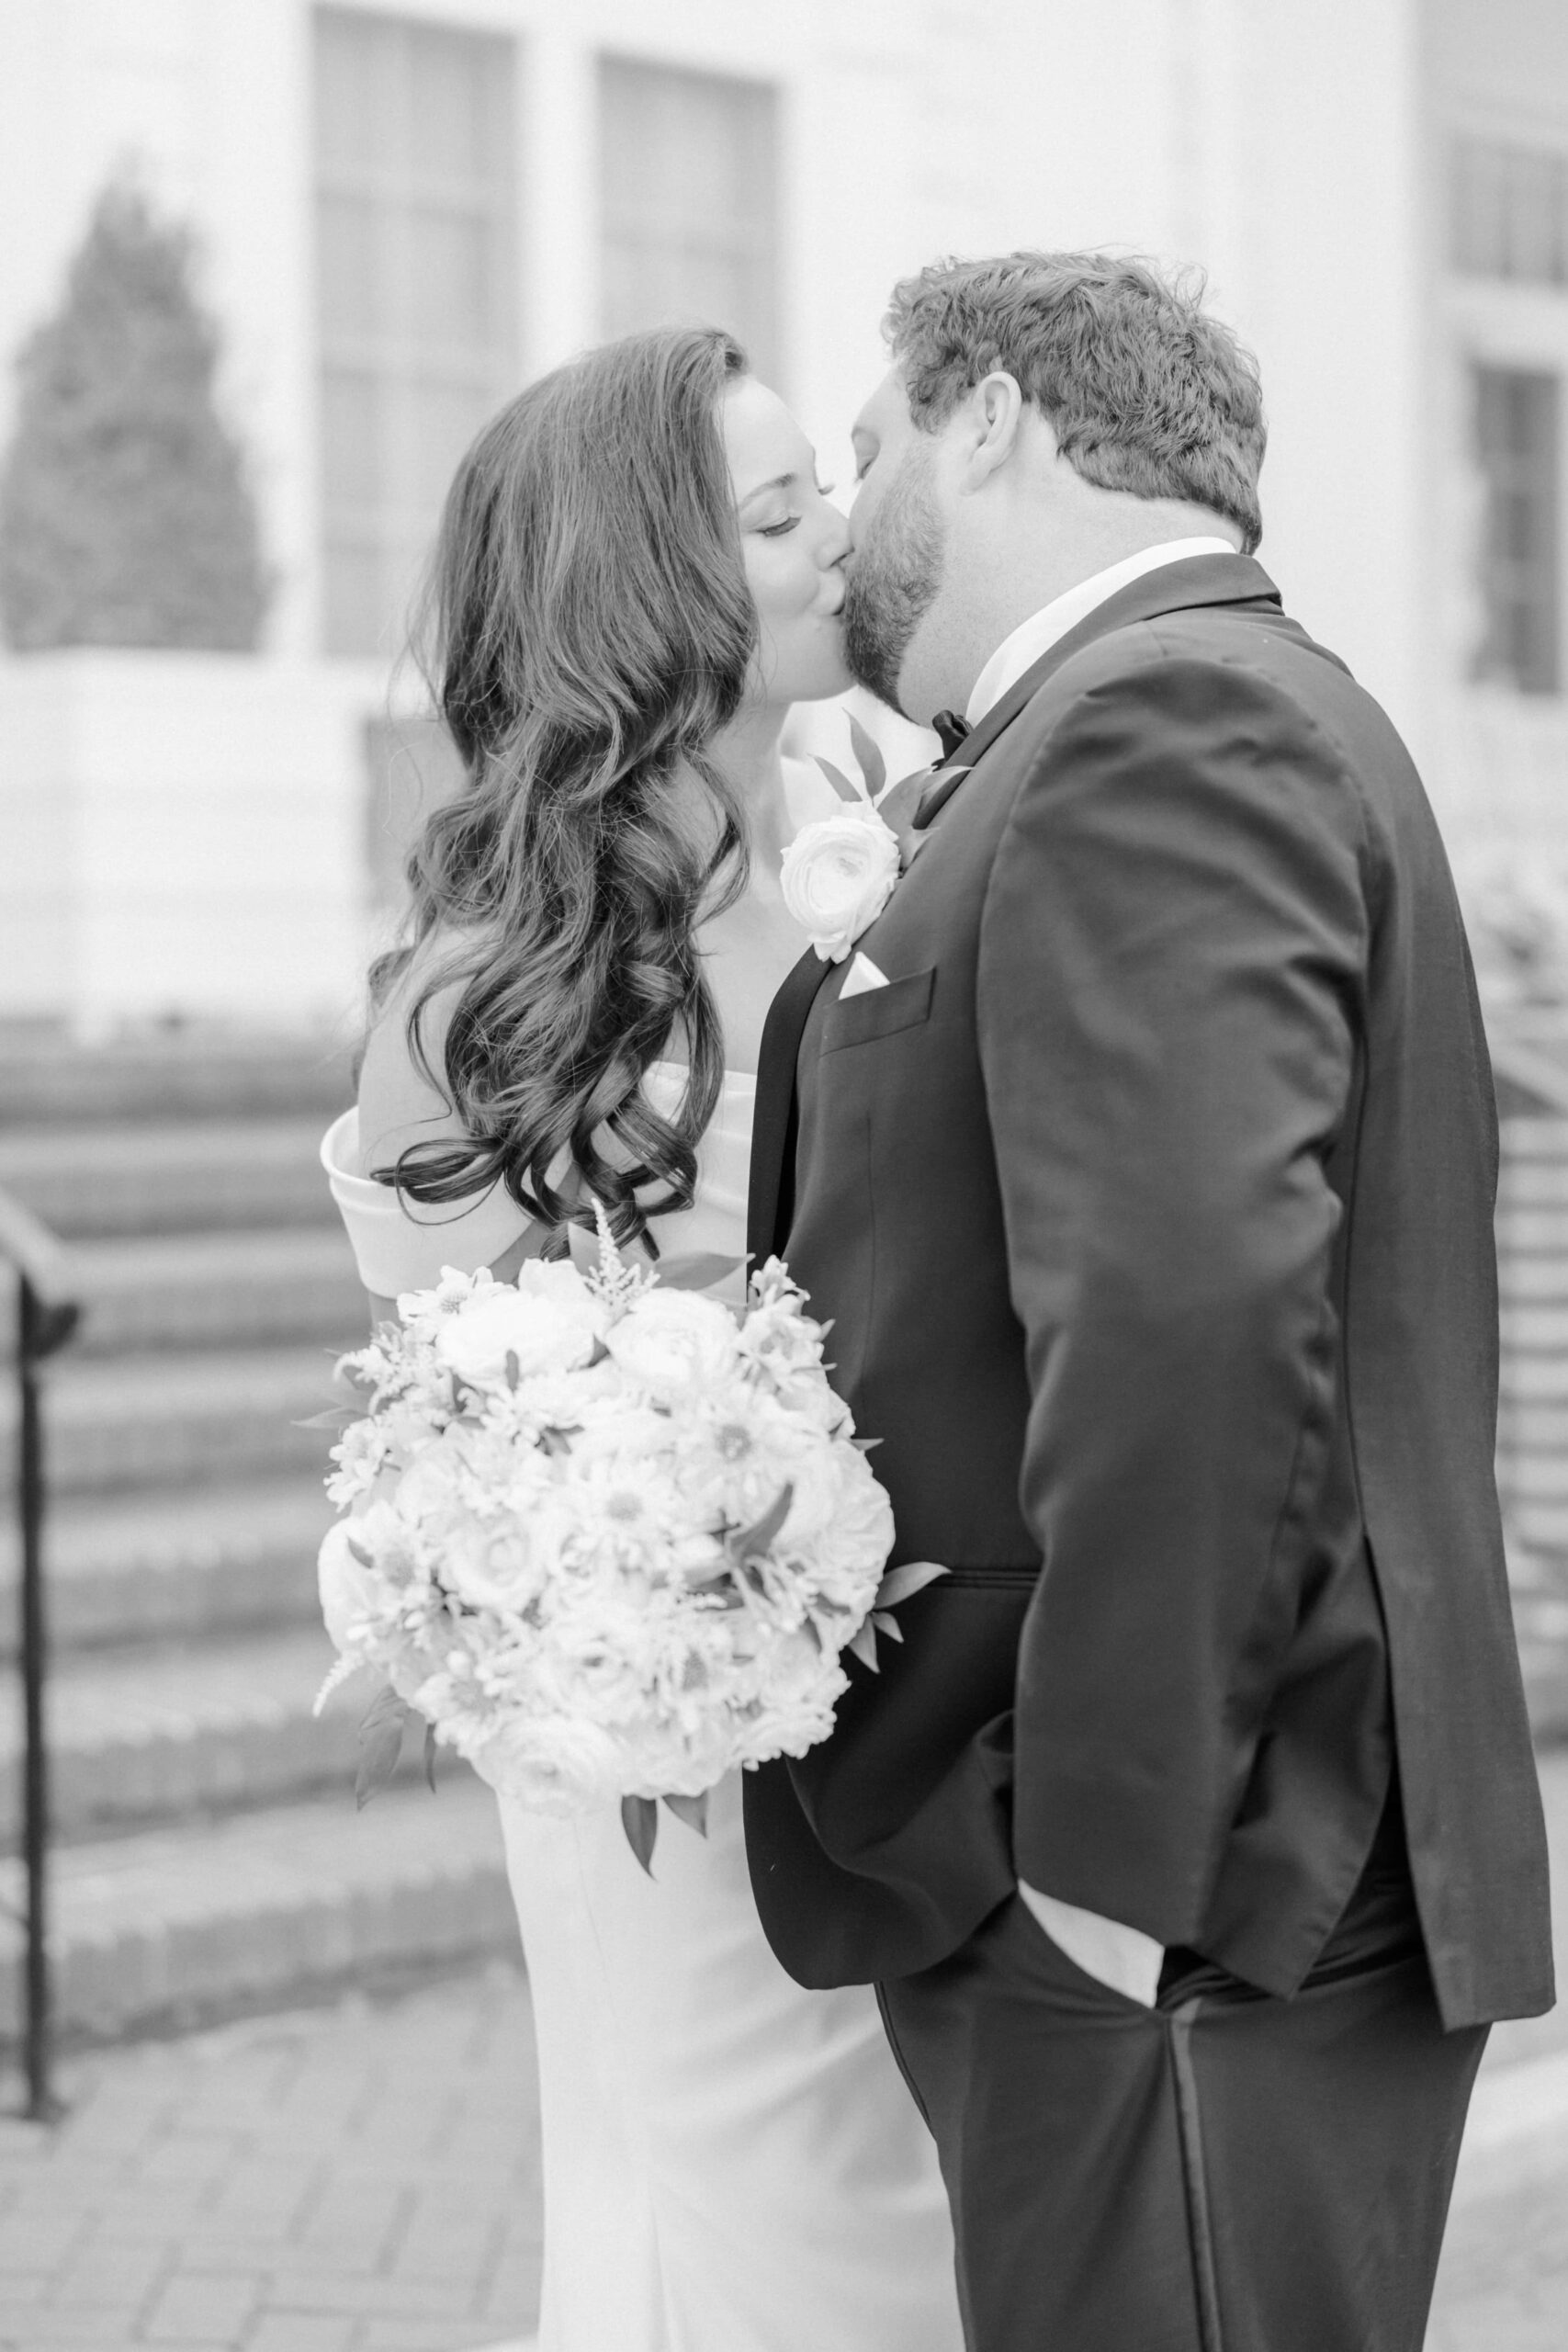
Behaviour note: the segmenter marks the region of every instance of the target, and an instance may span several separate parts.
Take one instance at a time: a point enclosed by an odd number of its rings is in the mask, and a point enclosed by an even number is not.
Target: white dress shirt
[[[1064,593],[1017,627],[989,658],[974,686],[964,712],[970,726],[976,725],[1034,662],[1097,607],[1127,584],[1151,571],[1179,560],[1216,554],[1234,555],[1238,551],[1233,541],[1211,535],[1194,536],[1147,548],[1103,570]]]
[[[1021,624],[994,652],[980,673],[967,703],[965,716],[973,727],[996,705],[1018,679],[1053,645],[1120,589],[1150,571],[1186,559],[1237,552],[1234,543],[1217,536],[1193,536],[1145,548],[1069,589]],[[1052,1897],[1021,1881],[1019,1893],[1049,1938],[1090,1976],[1145,2007],[1154,2006],[1164,1954],[1158,1942],[1137,1929]]]

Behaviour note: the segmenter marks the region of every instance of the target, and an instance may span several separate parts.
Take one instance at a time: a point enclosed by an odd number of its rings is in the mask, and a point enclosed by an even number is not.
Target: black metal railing
[[[49,1798],[45,1711],[48,1641],[42,1543],[48,1498],[41,1365],[71,1338],[80,1320],[81,1304],[71,1260],[61,1243],[31,1212],[0,1190],[0,1258],[15,1270],[17,1304],[15,1366],[17,1397],[16,1501],[18,1544],[18,1642],[24,1720],[21,1841],[24,1887],[23,2053],[27,2116],[42,2121],[57,2111],[53,2094],[49,1933]]]

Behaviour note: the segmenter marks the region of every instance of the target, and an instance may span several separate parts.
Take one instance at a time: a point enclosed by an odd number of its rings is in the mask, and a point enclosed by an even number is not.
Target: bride
[[[682,329],[608,345],[527,389],[480,434],[448,494],[435,564],[439,704],[468,773],[465,794],[432,817],[412,862],[412,941],[377,965],[357,1108],[334,1125],[323,1153],[378,1317],[447,1264],[512,1275],[592,1191],[628,1236],[668,1256],[715,1251],[740,1260],[756,1056],[768,1001],[805,945],[779,895],[780,854],[798,825],[837,805],[820,776],[780,755],[789,706],[846,688],[839,617],[848,537],[797,425],[723,334]],[[889,2055],[870,1987],[804,1992],[783,1973],[763,1939],[749,1885],[737,1775],[712,1792],[705,1840],[667,1815],[649,1880],[625,1844],[617,1809],[565,1822],[501,1807],[538,2035],[544,2145],[545,2250],[541,2352],[960,2352],[949,2220],[931,2143]]]

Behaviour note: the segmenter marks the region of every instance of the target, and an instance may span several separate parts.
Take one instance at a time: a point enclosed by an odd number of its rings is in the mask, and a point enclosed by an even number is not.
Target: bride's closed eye
[[[796,528],[803,518],[799,514],[793,513],[780,521],[773,524],[757,526],[761,537],[783,537]],[[825,498],[830,494],[835,485],[815,482],[814,486],[818,496]]]

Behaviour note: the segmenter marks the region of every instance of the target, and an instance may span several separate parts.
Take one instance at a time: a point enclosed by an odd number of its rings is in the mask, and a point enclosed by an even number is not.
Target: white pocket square
[[[889,985],[887,978],[865,954],[857,951],[840,993],[839,1001]]]

